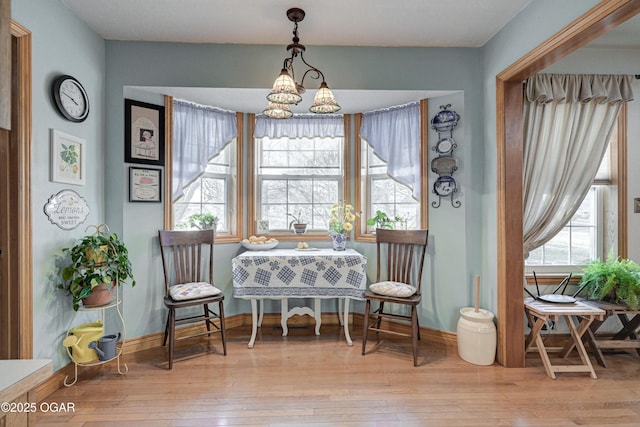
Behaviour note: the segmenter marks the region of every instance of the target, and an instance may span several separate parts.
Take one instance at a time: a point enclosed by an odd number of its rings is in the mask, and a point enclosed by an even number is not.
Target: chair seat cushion
[[[191,283],[178,284],[170,287],[169,291],[171,298],[178,301],[183,300],[197,299],[220,294],[222,291],[211,284],[206,282],[189,282]]]
[[[370,284],[369,290],[374,293],[380,295],[404,298],[409,297],[415,294],[417,290],[417,288],[413,286],[403,283],[391,281],[385,281],[381,282]]]

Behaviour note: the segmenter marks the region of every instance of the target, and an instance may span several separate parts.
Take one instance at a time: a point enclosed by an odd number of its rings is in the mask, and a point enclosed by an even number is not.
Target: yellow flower
[[[347,222],[343,224],[343,226],[344,230],[348,232],[352,230],[353,229],[353,225],[349,222]]]
[[[354,214],[352,213],[347,213],[345,216],[347,221],[355,221],[356,218]]]

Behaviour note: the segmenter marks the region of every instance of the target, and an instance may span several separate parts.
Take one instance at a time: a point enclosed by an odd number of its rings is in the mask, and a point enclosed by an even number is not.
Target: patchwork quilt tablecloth
[[[336,298],[345,297],[362,300],[366,289],[366,257],[354,250],[336,251],[332,249],[305,250],[285,249],[275,249],[264,251],[247,251],[232,259],[233,283],[233,296],[239,298],[293,298],[297,297]]]

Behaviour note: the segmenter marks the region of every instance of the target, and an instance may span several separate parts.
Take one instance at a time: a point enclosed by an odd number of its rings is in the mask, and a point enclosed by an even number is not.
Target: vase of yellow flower
[[[329,230],[334,250],[339,251],[345,251],[348,235],[353,229],[353,223],[358,215],[354,210],[353,206],[344,201],[340,201],[332,206],[330,210],[329,221]]]

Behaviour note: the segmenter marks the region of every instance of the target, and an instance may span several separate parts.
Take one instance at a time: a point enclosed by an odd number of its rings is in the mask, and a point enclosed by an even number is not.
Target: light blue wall
[[[32,31],[32,93],[32,136],[31,193],[33,234],[33,341],[35,358],[52,358],[55,370],[67,364],[68,360],[61,344],[72,315],[70,299],[55,288],[57,271],[54,259],[62,247],[71,245],[75,239],[83,235],[86,225],[104,223],[104,154],[105,94],[104,90],[105,72],[105,42],[57,1],[41,0],[14,0],[11,5],[13,19]],[[51,128],[85,139],[87,169],[86,184],[81,186],[49,182],[50,146],[50,132]],[[71,74],[84,85],[90,99],[90,115],[84,123],[73,123],[65,120],[57,113],[50,97],[50,85],[58,74]],[[49,198],[64,188],[71,188],[86,199],[90,208],[90,214],[85,223],[71,231],[64,231],[49,222],[43,211],[43,207]]]
[[[458,90],[458,95],[431,101],[429,116],[435,115],[441,105],[449,103],[461,114],[462,119],[454,135],[459,145],[456,155],[461,158],[461,170],[455,176],[460,180],[462,208],[454,209],[445,200],[439,209],[430,209],[430,276],[425,285],[425,294],[430,296],[421,313],[423,324],[433,328],[454,331],[459,308],[470,304],[472,277],[480,271],[480,260],[467,254],[480,251],[481,198],[482,164],[470,160],[480,157],[482,142],[480,49],[365,48],[313,46],[314,62],[323,64],[323,71],[331,77],[331,86],[336,89],[387,90]],[[123,163],[122,133],[124,112],[123,88],[129,86],[165,86],[264,88],[266,93],[273,77],[267,70],[277,69],[283,46],[212,45],[198,44],[152,43],[107,41],[107,162],[109,171],[120,171],[109,175],[107,187],[107,219],[110,224],[118,224],[134,255],[134,268],[138,284],[136,289],[126,289],[125,314],[132,337],[162,331],[164,311],[162,307],[161,270],[156,241],[157,230],[163,226],[163,211],[161,205],[143,206],[127,202],[126,167]],[[217,285],[225,290],[227,316],[250,311],[248,302],[235,300],[232,296],[231,259],[238,251],[238,244],[221,244],[216,247]],[[370,274],[372,280],[375,255],[370,244],[353,244],[372,259]],[[434,131],[430,136],[433,145],[438,138]],[[361,305],[355,304],[355,311],[362,311]]]

